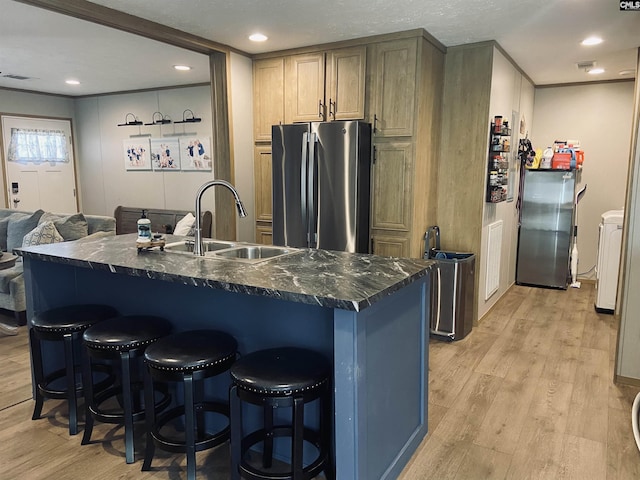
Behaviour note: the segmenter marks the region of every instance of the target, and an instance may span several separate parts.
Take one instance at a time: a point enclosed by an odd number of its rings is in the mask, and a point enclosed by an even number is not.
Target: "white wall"
[[[0,89],[0,115],[7,114],[30,115],[35,116],[61,118],[66,118],[71,119],[74,138],[77,138],[76,124],[74,120],[74,105],[73,100],[67,97],[18,92],[19,91]],[[0,169],[0,205],[6,208],[8,200],[5,187],[4,168]],[[0,152],[0,157],[5,154]],[[77,158],[77,147],[75,151]]]
[[[215,177],[213,172],[173,171],[126,171],[123,141],[133,135],[149,134],[154,138],[187,132],[211,139],[212,134],[211,95],[209,85],[147,92],[89,97],[76,100],[77,136],[78,149],[77,153],[82,211],[89,214],[112,215],[117,206],[177,209],[194,211],[195,207],[195,196],[200,185]],[[163,126],[119,127],[128,112],[135,114],[144,123],[151,121],[154,112],[158,111],[174,120],[181,120],[185,109],[191,109],[196,116],[202,118],[202,122],[190,124],[170,124]],[[214,210],[213,195],[204,194],[203,209]]]
[[[629,158],[634,82],[619,82],[587,85],[546,88],[538,88],[536,92],[532,141],[534,147],[543,149],[552,144],[554,140],[579,139],[585,154],[584,168],[578,175],[579,188],[585,184],[589,185],[578,206],[578,241],[579,259],[578,272],[580,278],[595,279],[594,267],[597,259],[598,229],[602,213],[610,210],[622,208],[624,204]]]
[[[508,181],[513,182],[513,201],[494,204],[484,202],[482,239],[480,263],[475,266],[479,269],[478,318],[482,317],[497,301],[515,281],[515,272],[518,228],[517,221],[516,201],[518,193],[518,184],[519,166],[517,156],[517,140],[511,147],[511,164],[516,166],[515,175]],[[490,116],[487,120],[487,129],[495,115],[502,115],[504,120],[508,120],[511,127],[517,131],[520,119],[524,118],[530,127],[533,115],[534,87],[497,48],[494,48],[492,81],[490,103]],[[488,248],[488,226],[500,219],[503,223],[503,230],[500,266],[500,278],[498,290],[485,300]],[[513,123],[512,112],[518,112],[517,124]],[[487,157],[488,153],[488,130],[487,132]]]
[[[240,196],[247,211],[247,217],[237,219],[237,238],[242,241],[255,242],[255,211],[253,163],[253,72],[251,59],[231,52],[230,59],[230,72],[232,80],[230,85],[231,95],[231,103],[230,107],[232,139],[235,177],[234,182]]]

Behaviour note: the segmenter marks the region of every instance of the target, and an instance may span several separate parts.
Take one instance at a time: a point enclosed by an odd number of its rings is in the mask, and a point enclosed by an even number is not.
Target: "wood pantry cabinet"
[[[437,195],[437,153],[440,123],[440,99],[443,86],[444,64],[444,53],[442,49],[422,35],[376,43],[369,47],[367,82],[367,119],[374,127],[374,161],[372,177],[372,254],[419,258],[424,250],[424,233],[429,225],[435,224]]]
[[[437,164],[436,156],[440,131],[440,111],[444,71],[444,47],[421,29],[365,39],[362,45],[354,45],[354,40],[343,48],[310,47],[287,56],[267,55],[254,60],[255,129],[256,235],[259,242],[270,242],[271,200],[270,143],[271,125],[279,123],[283,110],[280,98],[284,98],[284,123],[360,119],[370,122],[374,128],[373,143],[371,234],[372,254],[402,257],[421,257],[423,252],[423,237],[427,227],[435,223],[437,194],[436,188]],[[280,72],[284,72],[281,85],[273,85]]]
[[[366,45],[354,47],[337,49],[324,52],[315,52],[289,56],[285,62],[285,113],[286,123],[320,121],[364,119],[364,92],[366,65]]]

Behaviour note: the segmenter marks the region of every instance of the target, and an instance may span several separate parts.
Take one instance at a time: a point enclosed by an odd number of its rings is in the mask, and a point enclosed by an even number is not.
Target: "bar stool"
[[[134,422],[144,419],[144,409],[141,405],[142,384],[140,375],[142,371],[141,358],[147,346],[170,334],[172,327],[169,321],[160,317],[136,315],[111,318],[88,328],[82,335],[88,359],[83,364],[83,383],[85,387],[85,400],[86,422],[82,445],[90,443],[94,423],[94,419],[104,423],[123,424],[125,431],[125,451],[126,463],[134,463]],[[94,391],[92,379],[93,359],[119,364],[119,380],[114,386],[102,391]],[[159,400],[152,400],[157,409],[164,409],[170,402],[169,392],[165,389],[160,393]],[[109,408],[109,401],[117,398],[119,406]]]
[[[69,435],[75,435],[78,431],[77,421],[78,417],[77,396],[82,394],[82,384],[78,378],[80,371],[76,351],[81,346],[80,337],[86,329],[99,322],[118,315],[117,310],[107,305],[86,304],[88,305],[72,305],[51,309],[37,314],[32,318],[29,332],[31,356],[36,386],[35,391],[35,404],[32,420],[40,419],[45,398],[66,399],[68,404],[69,414]],[[65,367],[45,375],[43,362],[42,345],[41,341],[63,342]],[[97,384],[100,388],[104,388],[113,382],[113,376],[104,374],[103,379]],[[58,386],[60,380],[64,380],[64,385]]]
[[[215,447],[227,441],[229,437],[229,407],[226,402],[208,401],[204,399],[204,380],[227,371],[236,359],[237,343],[232,336],[220,331],[208,330],[194,330],[171,335],[160,340],[146,349],[145,356],[147,371],[145,377],[145,393],[147,440],[143,471],[150,469],[156,446],[168,451],[186,454],[187,464],[187,479],[192,480],[196,477],[196,452]],[[158,414],[149,406],[155,381],[182,384],[184,393],[184,404]],[[173,438],[160,431],[171,422],[184,418],[184,438]],[[224,426],[208,433],[205,423],[205,412],[211,412],[223,417]]]
[[[331,381],[331,366],[328,360],[320,354],[310,350],[292,347],[284,347],[253,352],[242,357],[231,367],[232,386],[230,390],[231,432],[231,480],[239,480],[242,476],[249,479],[308,480],[324,471],[327,480],[333,479],[335,475],[330,451],[332,410]],[[291,470],[287,472],[271,470],[275,437],[291,437]],[[264,427],[243,436],[242,401],[262,407]],[[319,430],[314,430],[304,425],[304,415],[305,405],[319,399]],[[256,444],[263,442],[262,469],[248,461],[246,453]],[[274,425],[274,412],[280,408],[292,408],[292,421],[287,424]],[[305,442],[314,446],[317,454],[314,460],[304,467],[303,461]]]

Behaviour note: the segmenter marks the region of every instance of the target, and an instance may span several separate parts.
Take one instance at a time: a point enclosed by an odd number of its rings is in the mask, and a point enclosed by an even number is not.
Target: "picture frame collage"
[[[123,152],[126,171],[212,171],[213,160],[210,141],[208,137],[191,136],[187,137],[137,138],[131,138],[123,140]]]

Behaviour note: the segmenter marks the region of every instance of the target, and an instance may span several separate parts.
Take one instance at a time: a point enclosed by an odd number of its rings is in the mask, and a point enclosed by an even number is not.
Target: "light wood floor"
[[[640,479],[640,455],[634,441],[631,425],[631,405],[639,389],[616,385],[612,382],[617,334],[612,315],[597,314],[594,310],[594,285],[583,284],[582,288],[562,291],[513,286],[467,338],[451,344],[431,341],[430,348],[429,433],[399,480],[528,479],[625,480]]]
[[[585,480],[640,479],[640,454],[636,448],[631,429],[631,405],[639,388],[614,385],[612,381],[616,334],[612,316],[596,314],[593,308],[594,286],[583,284],[583,288],[560,291],[514,286],[465,340],[449,343],[432,340],[430,348],[429,433],[398,480],[570,479]],[[185,478],[183,456],[158,451],[151,472],[140,472],[141,461],[129,466],[124,461],[122,429],[111,425],[96,424],[92,445],[80,446],[81,435],[71,437],[67,434],[66,409],[63,402],[47,400],[41,420],[31,421],[32,407],[26,330],[22,328],[18,337],[0,337],[0,360],[4,368],[0,377],[0,479],[58,479],[62,480],[113,479],[161,479],[174,480]],[[199,479],[228,479],[228,456],[224,447],[198,454]],[[144,441],[137,436],[137,458],[141,457]]]

